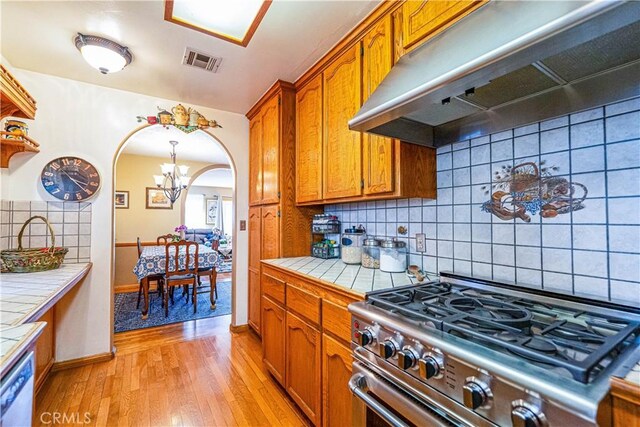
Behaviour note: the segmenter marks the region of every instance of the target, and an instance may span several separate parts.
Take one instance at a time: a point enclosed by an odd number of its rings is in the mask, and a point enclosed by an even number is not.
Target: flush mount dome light
[[[104,74],[113,73],[121,70],[132,61],[132,55],[128,48],[117,43],[102,37],[78,33],[75,39],[75,45],[80,51],[85,60],[93,67],[97,69]]]

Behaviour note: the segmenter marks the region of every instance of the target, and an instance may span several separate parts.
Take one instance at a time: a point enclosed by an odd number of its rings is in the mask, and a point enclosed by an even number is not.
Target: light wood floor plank
[[[35,425],[46,425],[47,417],[40,419],[40,414],[58,412],[77,414],[75,420],[80,419],[87,413],[93,426],[294,426],[310,426],[308,421],[282,388],[273,379],[263,365],[259,338],[251,332],[236,334],[229,332],[230,316],[224,316],[117,334],[115,338],[116,355],[113,360],[53,373],[46,381],[36,399]]]

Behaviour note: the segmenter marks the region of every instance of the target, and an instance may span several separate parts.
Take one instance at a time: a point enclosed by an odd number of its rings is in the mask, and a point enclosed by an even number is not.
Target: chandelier
[[[170,201],[172,205],[178,200],[183,190],[186,189],[191,178],[186,175],[190,166],[180,165],[176,165],[176,153],[175,148],[179,141],[168,141],[172,146],[172,151],[170,154],[172,163],[165,163],[160,165],[162,173],[162,175],[154,175],[154,179],[157,187],[163,190],[165,195]]]

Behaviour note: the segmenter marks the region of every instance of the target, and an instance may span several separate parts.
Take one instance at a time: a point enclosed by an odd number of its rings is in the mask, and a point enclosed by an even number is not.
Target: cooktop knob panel
[[[410,348],[406,348],[398,352],[398,365],[401,369],[406,370],[411,368],[417,364],[418,357],[414,351]]]
[[[366,346],[370,344],[373,340],[373,336],[371,332],[372,331],[366,330],[358,331],[360,330],[356,331],[354,335],[355,335],[356,340],[360,346]]]
[[[474,410],[487,405],[492,395],[488,385],[475,377],[467,378],[467,381],[463,387],[463,402],[466,407]]]
[[[537,408],[523,401],[514,401],[512,404],[511,418],[513,427],[543,427],[548,425],[546,418],[542,412]]]
[[[431,378],[438,377],[442,376],[443,366],[442,358],[434,355],[426,355],[418,361],[419,365],[419,371],[421,377],[427,380]]]
[[[379,354],[381,358],[387,359],[394,356],[398,349],[397,345],[391,338],[379,343]]]

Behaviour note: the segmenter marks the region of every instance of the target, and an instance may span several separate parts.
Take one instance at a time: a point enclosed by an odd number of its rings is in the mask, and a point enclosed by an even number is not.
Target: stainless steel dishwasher
[[[7,427],[28,426],[32,425],[34,395],[34,375],[35,371],[34,356],[34,352],[32,351],[24,356],[0,382],[0,427]]]

